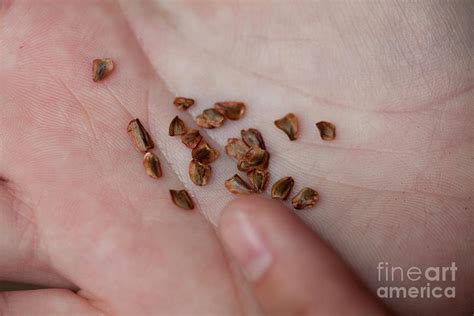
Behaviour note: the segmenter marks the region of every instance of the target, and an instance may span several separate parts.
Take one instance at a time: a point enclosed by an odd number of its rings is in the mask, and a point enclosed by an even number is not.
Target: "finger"
[[[52,289],[48,290],[21,291],[15,292],[0,292],[0,315],[5,316],[11,316],[34,315],[42,316],[59,315],[89,315],[91,316],[104,314],[92,306],[88,301],[68,290]]]
[[[243,198],[230,203],[223,212],[220,221],[219,229],[224,245],[240,265],[246,277],[253,287],[256,296],[263,310],[271,315],[383,315],[384,311],[352,274],[339,257],[293,214],[278,202],[257,198]]]

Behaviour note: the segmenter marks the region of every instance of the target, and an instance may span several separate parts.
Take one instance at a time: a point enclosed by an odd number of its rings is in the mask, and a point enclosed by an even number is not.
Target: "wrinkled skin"
[[[380,260],[402,267],[448,265],[453,261],[457,264],[456,300],[386,300],[393,311],[422,315],[473,313],[473,227],[474,148],[473,141],[474,95],[472,19],[474,11],[471,1],[437,2],[295,3],[183,1],[175,2],[128,1],[104,3],[97,1],[1,1],[0,7],[0,190],[0,279],[79,289],[80,297],[61,290],[40,292],[35,298],[44,302],[59,299],[70,302],[71,311],[92,313],[96,310],[117,314],[230,314],[253,313],[252,299],[229,265],[210,222],[216,224],[221,208],[233,197],[221,185],[235,167],[235,162],[224,154],[226,139],[239,136],[241,128],[258,127],[271,154],[271,183],[288,174],[296,179],[295,191],[311,185],[322,194],[318,207],[298,214],[340,253],[375,294],[378,285],[376,265]],[[218,100],[242,100],[248,105],[245,118],[203,133],[222,154],[213,165],[214,176],[208,187],[195,187],[186,176],[191,153],[178,139],[167,136],[168,123],[178,113],[172,104],[175,95],[194,97],[198,103],[181,116],[190,127],[194,116]],[[165,176],[158,181],[147,177],[143,170],[142,156],[133,149],[126,132],[127,121],[139,116],[154,138]],[[300,138],[293,142],[273,126],[273,120],[291,111],[300,117]],[[170,201],[168,189],[189,188],[199,206],[196,212],[179,211]],[[117,67],[108,79],[95,84],[91,78],[91,60],[111,56]],[[323,119],[336,123],[338,135],[334,142],[322,142],[314,123]]]

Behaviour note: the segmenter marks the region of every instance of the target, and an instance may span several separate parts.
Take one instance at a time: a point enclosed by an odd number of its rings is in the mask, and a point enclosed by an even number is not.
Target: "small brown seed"
[[[130,137],[136,149],[140,152],[144,153],[154,147],[154,143],[146,130],[143,126],[138,118],[129,122],[127,130]]]
[[[253,190],[258,193],[260,193],[264,191],[269,179],[269,172],[266,170],[255,169],[248,172],[247,175],[249,182],[253,187]]]
[[[114,68],[114,64],[111,58],[104,58],[102,59],[97,59],[93,60],[92,67],[92,78],[94,82],[100,81],[101,80],[105,78],[112,72]]]
[[[207,117],[203,114],[200,114],[195,118],[195,122],[199,127],[208,129],[212,129],[215,127],[209,124]]]
[[[158,157],[151,152],[146,152],[144,156],[144,160],[143,162],[147,175],[148,175],[153,178],[159,178],[162,176],[162,172],[160,162]]]
[[[191,129],[187,131],[187,133],[181,136],[181,140],[188,148],[193,149],[201,142],[202,138],[198,130],[194,129]]]
[[[194,100],[190,98],[180,97],[176,97],[173,103],[178,109],[179,110],[183,111],[186,110],[193,105],[194,105],[195,101]]]
[[[236,138],[229,138],[227,142],[227,145],[225,146],[226,154],[238,160],[241,159],[250,148],[241,140]]]
[[[245,111],[245,104],[241,102],[228,101],[226,102],[219,102],[215,103],[215,108],[221,113],[228,119],[233,120],[238,120],[244,115]]]
[[[169,190],[173,203],[179,207],[183,209],[190,210],[194,209],[194,204],[191,198],[186,190]]]
[[[192,151],[192,158],[197,160],[205,164],[209,164],[215,160],[216,160],[218,156],[218,152],[211,147],[203,138],[199,143]]]
[[[321,121],[317,123],[316,124],[317,128],[319,129],[320,135],[322,139],[328,141],[333,140],[336,136],[336,129],[335,125],[329,122],[325,121]]]
[[[258,130],[254,128],[250,128],[246,130],[241,130],[241,135],[243,142],[249,146],[258,145],[261,149],[266,149],[265,144],[263,138]]]
[[[297,210],[310,208],[314,206],[319,200],[319,193],[311,188],[305,187],[292,199],[292,206]]]
[[[250,148],[242,158],[238,160],[237,167],[240,171],[244,171],[245,172],[249,171],[253,169],[265,169],[268,167],[269,157],[269,153],[258,146],[256,144]]]
[[[189,175],[192,182],[199,186],[203,186],[207,184],[208,180],[211,176],[212,172],[211,166],[206,164],[204,164],[195,159],[191,160],[191,161],[189,165]]]
[[[235,174],[235,175],[225,181],[224,185],[228,191],[234,194],[249,194],[253,192],[253,190],[252,186],[245,181],[237,174]]]
[[[184,122],[177,116],[171,121],[169,128],[169,136],[173,136],[182,135],[186,134],[186,127]]]
[[[285,132],[291,141],[296,140],[298,136],[299,130],[299,125],[297,117],[292,113],[289,113],[282,118],[275,121],[274,120],[274,124],[276,125],[276,127]]]
[[[200,127],[208,129],[211,129],[222,126],[224,124],[225,118],[220,112],[215,109],[207,109],[203,111],[203,113],[198,115],[195,119],[196,124]]]
[[[292,177],[284,177],[273,184],[271,194],[273,199],[275,199],[286,200],[288,197],[294,185],[294,181]]]

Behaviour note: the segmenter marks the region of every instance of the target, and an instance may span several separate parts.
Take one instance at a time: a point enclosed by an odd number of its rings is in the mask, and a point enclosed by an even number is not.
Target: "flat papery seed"
[[[186,127],[184,122],[177,116],[171,121],[169,128],[169,136],[173,136],[182,135],[186,134]]]
[[[194,205],[193,201],[186,190],[169,190],[170,192],[171,198],[174,204],[179,207],[186,210],[190,210],[194,209]]]
[[[246,130],[241,130],[241,135],[243,142],[249,146],[258,145],[261,149],[266,149],[265,144],[263,138],[258,130],[254,128],[250,128]]]
[[[94,59],[92,63],[92,78],[94,82],[96,82],[102,80],[108,76],[112,72],[114,68],[114,64],[111,58],[104,58],[102,59]]]
[[[238,160],[237,166],[238,170],[246,172],[255,169],[265,169],[268,167],[269,159],[269,153],[261,148],[257,145],[253,145],[242,158]]]
[[[239,120],[244,115],[245,111],[245,104],[241,102],[231,101],[228,101],[224,102],[219,102],[215,103],[215,109],[216,109],[221,113],[228,119],[233,120]]]
[[[185,144],[188,148],[193,149],[201,142],[202,138],[202,136],[200,134],[199,130],[193,129],[191,129],[187,131],[187,133],[181,136],[181,140],[183,144]]]
[[[196,125],[202,128],[209,129],[211,129],[216,128],[210,124],[207,118],[204,114],[200,114],[196,116],[195,121]]]
[[[294,185],[294,181],[292,177],[284,177],[273,184],[272,188],[271,193],[272,198],[275,199],[286,200],[291,192],[292,189]]]
[[[269,172],[266,170],[255,169],[248,172],[247,175],[249,182],[253,188],[254,192],[260,193],[264,191],[268,182],[269,178]]]
[[[145,170],[148,176],[149,176],[156,179],[161,177],[162,176],[162,172],[160,162],[158,157],[151,152],[146,152],[144,156],[144,160],[143,162]]]
[[[189,165],[189,176],[193,183],[199,186],[203,186],[207,184],[209,179],[210,178],[212,173],[212,169],[210,165],[204,164],[195,159],[192,159]]]
[[[173,103],[178,109],[179,110],[183,111],[194,105],[195,101],[194,100],[190,98],[180,97],[176,97]]]
[[[317,202],[318,202],[320,197],[318,192],[310,188],[306,187],[304,187],[301,191],[297,193],[297,194],[292,200],[292,205],[295,209],[299,210],[314,207]]]
[[[238,160],[242,158],[247,152],[250,148],[241,140],[236,138],[229,138],[227,142],[227,145],[225,146],[226,154]]]
[[[133,144],[137,151],[144,153],[154,147],[154,144],[150,136],[138,118],[129,122],[128,126],[127,131],[133,143]]]
[[[320,135],[323,140],[328,141],[335,139],[336,135],[336,129],[335,125],[329,122],[325,121],[321,121],[317,123],[316,124],[317,128],[319,129]]]
[[[215,109],[205,109],[202,114],[198,115],[195,120],[196,124],[200,127],[208,129],[211,129],[219,127],[223,125],[225,120],[225,117],[220,112]]]
[[[234,194],[249,194],[253,192],[253,187],[244,180],[237,174],[235,174],[235,175],[225,181],[224,184],[225,188],[230,192]]]
[[[297,117],[292,113],[289,113],[282,118],[275,121],[274,120],[274,124],[276,125],[276,127],[285,132],[291,141],[296,140],[298,136],[299,130],[299,125]]]
[[[205,164],[209,164],[215,160],[216,160],[218,156],[218,152],[211,147],[203,138],[199,143],[192,151],[192,158],[197,160]]]

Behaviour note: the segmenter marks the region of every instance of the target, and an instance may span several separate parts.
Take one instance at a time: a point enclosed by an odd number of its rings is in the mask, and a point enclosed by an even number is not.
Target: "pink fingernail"
[[[258,280],[268,269],[273,261],[273,257],[262,236],[255,225],[250,220],[246,214],[241,212],[235,212],[229,218],[223,233],[224,242],[234,257],[240,265],[246,277],[253,281]]]

